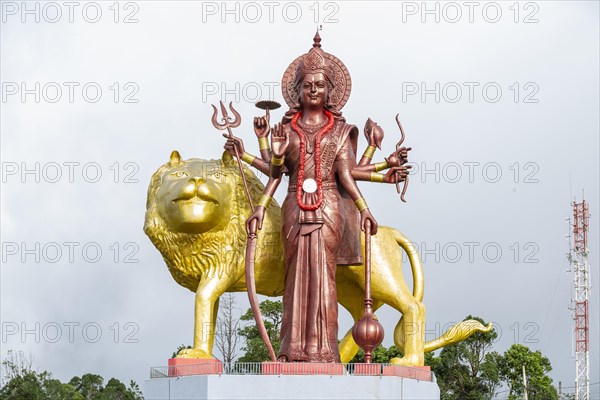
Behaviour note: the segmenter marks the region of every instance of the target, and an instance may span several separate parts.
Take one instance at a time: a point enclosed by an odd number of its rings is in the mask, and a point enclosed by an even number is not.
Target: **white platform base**
[[[339,376],[317,375],[304,376],[296,375],[197,375],[176,377],[149,379],[145,381],[144,394],[145,400],[173,400],[262,399],[353,399],[436,400],[440,398],[439,388],[435,382],[422,381],[394,376],[365,376],[345,375]]]

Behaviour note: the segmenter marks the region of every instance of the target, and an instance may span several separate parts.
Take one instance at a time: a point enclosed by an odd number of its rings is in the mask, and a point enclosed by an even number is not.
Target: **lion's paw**
[[[417,366],[423,366],[424,364],[424,356],[412,355],[414,356],[405,356],[401,358],[397,357],[395,357],[390,360],[390,364],[395,365],[412,367]]]
[[[201,349],[195,348],[191,348],[186,349],[183,349],[178,353],[176,357],[179,358],[186,358],[207,359],[212,359],[213,357],[211,353]]]

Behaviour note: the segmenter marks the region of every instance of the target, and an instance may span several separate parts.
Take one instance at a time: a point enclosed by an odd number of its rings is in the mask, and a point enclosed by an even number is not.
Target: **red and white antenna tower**
[[[588,315],[589,307],[588,303],[590,288],[590,275],[588,257],[589,252],[587,244],[589,221],[589,211],[588,204],[583,198],[581,203],[572,202],[573,214],[573,240],[570,258],[571,267],[574,273],[574,288],[575,298],[573,298],[575,327],[574,329],[575,343],[576,372],[575,381],[576,390],[575,395],[575,400],[590,400],[589,375],[589,319]]]

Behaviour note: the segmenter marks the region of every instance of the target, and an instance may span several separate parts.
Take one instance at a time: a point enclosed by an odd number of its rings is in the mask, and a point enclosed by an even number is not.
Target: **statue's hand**
[[[248,235],[256,233],[257,227],[260,231],[262,228],[264,217],[265,208],[262,206],[257,206],[254,212],[248,219],[246,222],[246,230]]]
[[[405,181],[409,173],[412,166],[408,166],[391,167],[384,175],[384,182],[394,184]]]
[[[384,137],[384,133],[382,128],[375,122],[368,118],[364,128],[364,134],[368,142],[369,146],[373,146],[381,149],[381,144]]]
[[[392,168],[400,166],[400,161],[398,157],[396,152],[394,151],[395,152],[391,153],[389,157],[385,158],[387,165],[388,168]]]
[[[365,230],[366,221],[370,222],[371,231],[371,235],[375,235],[376,234],[378,229],[378,225],[375,219],[368,208],[365,208],[364,210],[360,212],[361,220],[361,228],[364,232]]]
[[[255,117],[254,120],[254,129],[255,135],[259,138],[267,137],[269,133],[270,128],[270,124],[269,117]]]
[[[412,150],[412,147],[401,147],[398,151],[397,153],[400,160],[400,164],[402,165],[408,162],[408,151]]]
[[[224,146],[224,148],[230,155],[235,156],[235,154],[234,145],[236,149],[237,148],[238,153],[240,157],[244,154],[245,150],[242,139],[238,138],[234,136],[230,136],[226,134],[222,135],[227,138],[227,140]]]
[[[283,157],[289,145],[289,134],[284,128],[282,124],[276,124],[271,131],[271,145],[273,156],[279,158]]]
[[[385,158],[386,162],[387,162],[388,168],[397,167],[404,164],[408,161],[408,151],[413,149],[410,147],[402,147],[397,151],[392,152],[389,157]]]

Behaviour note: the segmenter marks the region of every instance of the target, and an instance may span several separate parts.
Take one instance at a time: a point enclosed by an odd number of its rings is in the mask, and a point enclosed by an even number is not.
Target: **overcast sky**
[[[404,205],[392,186],[360,185],[378,222],[401,230],[422,249],[425,270],[428,340],[440,335],[442,327],[472,314],[496,323],[500,336],[493,349],[502,352],[515,342],[543,351],[553,365],[552,378],[567,388],[574,385],[573,323],[570,308],[573,276],[567,262],[570,202],[584,193],[591,210],[589,242],[592,283],[590,302],[590,377],[596,397],[600,392],[598,334],[599,130],[599,10],[597,2],[485,2],[427,3],[427,13],[422,2],[230,3],[226,11],[220,2],[78,2],[74,4],[33,2],[2,2],[1,38],[1,157],[2,173],[1,214],[2,256],[1,283],[2,357],[10,348],[33,354],[36,366],[64,380],[88,372],[142,383],[152,366],[163,366],[178,345],[192,343],[194,294],[174,283],[160,255],[142,231],[147,186],[152,173],[167,160],[171,150],[178,149],[184,158],[220,158],[224,138],[210,125],[211,103],[234,101],[243,118],[235,132],[253,153],[259,153],[250,122],[260,112],[252,104],[261,98],[283,102],[279,80],[290,61],[310,48],[316,26],[322,25],[322,48],[343,60],[353,79],[352,95],[343,111],[348,121],[361,129],[369,116],[385,129],[384,150],[375,156],[380,160],[391,152],[400,136],[393,117],[400,112],[415,168]],[[389,347],[398,313],[388,307],[378,312],[387,334],[384,344]],[[352,325],[347,313],[342,311],[339,335]],[[246,296],[238,295],[240,310],[248,309]],[[359,152],[367,145],[361,133]],[[273,112],[273,119],[282,117],[282,109]]]

